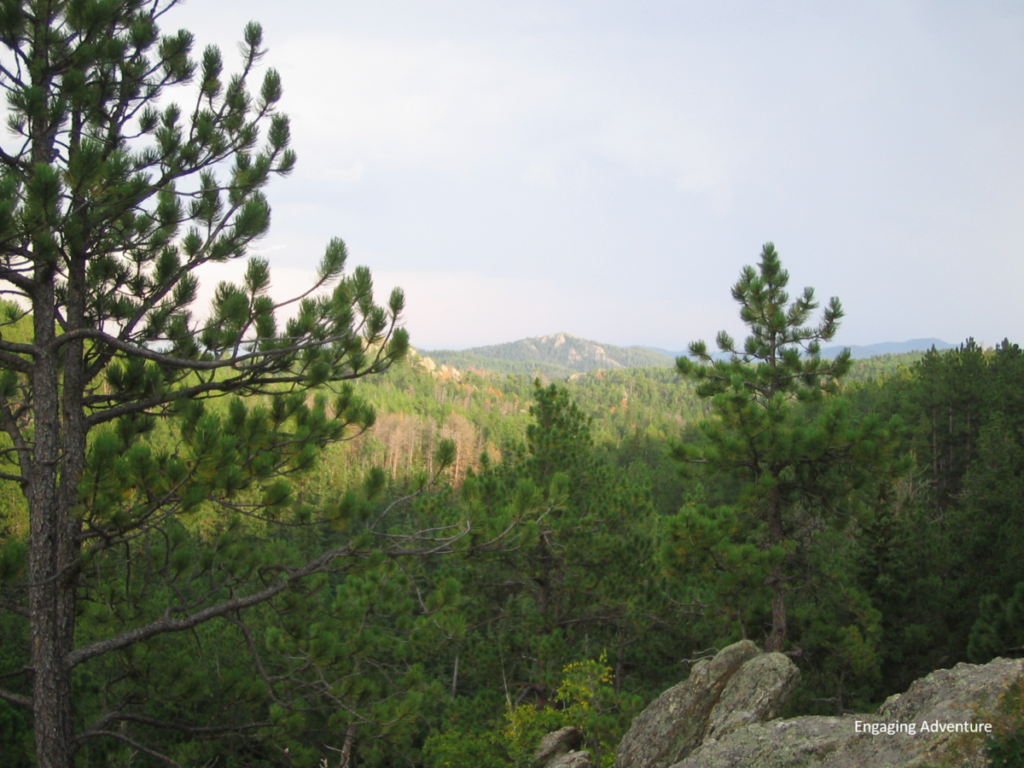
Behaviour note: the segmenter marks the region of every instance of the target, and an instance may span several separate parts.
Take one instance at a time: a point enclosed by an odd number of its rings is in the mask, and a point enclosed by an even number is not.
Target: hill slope
[[[438,364],[463,369],[479,368],[504,373],[517,373],[529,375],[539,372],[553,378],[565,378],[575,373],[582,373],[600,369],[652,367],[668,367],[673,365],[673,358],[644,347],[623,348],[582,339],[567,333],[558,333],[503,344],[480,347],[459,351],[444,350],[434,351],[421,351],[421,355],[428,356]]]

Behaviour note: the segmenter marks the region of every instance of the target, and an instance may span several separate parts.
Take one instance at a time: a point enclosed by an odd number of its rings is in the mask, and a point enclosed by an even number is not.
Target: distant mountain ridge
[[[417,350],[421,356],[430,358],[435,364],[461,370],[484,370],[498,373],[532,375],[540,374],[550,378],[561,379],[596,370],[649,367],[672,367],[676,357],[686,353],[644,346],[619,347],[587,340],[568,333],[556,333],[507,343],[460,350]],[[954,347],[940,339],[929,338],[849,347],[853,359],[864,359],[885,355],[895,355],[926,351],[934,347],[940,350]],[[831,346],[822,349],[822,356],[828,358],[837,356],[846,346]]]
[[[952,349],[954,345],[936,338],[913,339],[905,342],[886,342],[863,346],[856,345],[842,346],[834,346],[823,348],[821,353],[823,357],[833,357],[841,352],[845,348],[850,348],[852,359],[865,359],[890,354],[902,354],[910,352],[926,352],[934,346],[936,350]]]
[[[502,344],[474,348],[458,351],[448,350],[420,351],[421,355],[429,357],[438,364],[463,369],[478,368],[505,373],[542,373],[553,378],[563,378],[576,373],[583,373],[599,369],[651,367],[668,367],[674,364],[673,358],[645,347],[619,347],[583,339],[568,333],[556,333]]]
[[[934,346],[937,350],[951,349],[956,346],[936,338],[912,339],[905,342],[886,342],[869,345],[837,345],[822,348],[821,353],[822,358],[833,358],[846,348],[850,349],[852,359],[865,359],[890,354],[903,354],[911,352],[926,352]],[[686,350],[676,352],[654,347],[647,348],[673,358],[686,355]]]

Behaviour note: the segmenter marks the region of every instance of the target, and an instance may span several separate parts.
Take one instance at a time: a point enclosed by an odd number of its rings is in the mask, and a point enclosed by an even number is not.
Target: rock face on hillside
[[[779,654],[761,654],[747,641],[725,648],[713,660],[697,663],[686,681],[666,691],[636,718],[617,750],[615,768],[845,768],[898,766],[917,768],[940,764],[957,750],[956,764],[983,765],[983,739],[954,731],[953,725],[960,724],[961,731],[985,722],[983,712],[994,712],[999,696],[1024,673],[1024,660],[997,659],[985,665],[959,664],[950,670],[939,670],[915,682],[906,693],[890,697],[875,715],[775,719],[798,680],[798,671],[789,659]]]

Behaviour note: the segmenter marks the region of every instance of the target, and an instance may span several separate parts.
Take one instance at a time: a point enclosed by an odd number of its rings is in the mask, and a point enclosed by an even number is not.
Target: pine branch
[[[33,701],[32,697],[22,695],[0,689],[0,698],[14,704],[26,707],[31,709],[33,706]]]
[[[75,742],[79,747],[90,739],[103,736],[110,737],[120,741],[145,754],[173,768],[185,768],[167,756],[148,748],[127,736],[118,732],[112,731],[95,730],[93,731],[88,731],[76,737]]]
[[[31,613],[28,607],[11,602],[3,598],[0,598],[0,608],[1,608],[15,614],[20,615],[26,618],[31,618]]]
[[[101,732],[110,724],[118,722],[133,722],[157,728],[176,731],[185,735],[193,737],[208,737],[269,727],[274,725],[268,721],[229,726],[205,727],[194,727],[171,721],[166,721],[137,714],[116,711],[106,714],[94,723],[80,736],[82,740],[89,738],[91,734]]]
[[[293,585],[310,576],[322,572],[335,560],[354,553],[350,546],[346,545],[328,551],[301,568],[290,571],[284,579],[249,596],[233,598],[181,619],[174,619],[170,616],[185,609],[178,607],[170,607],[165,610],[163,618],[115,637],[85,645],[71,652],[66,658],[68,665],[74,667],[88,660],[129,646],[160,634],[180,632],[191,629],[213,619],[267,602]]]

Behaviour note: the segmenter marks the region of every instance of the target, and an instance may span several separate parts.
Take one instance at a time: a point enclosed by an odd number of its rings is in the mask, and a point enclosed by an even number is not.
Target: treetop
[[[734,386],[755,391],[766,398],[780,392],[795,393],[802,389],[804,398],[813,390],[827,392],[834,389],[837,381],[848,372],[851,364],[849,350],[845,351],[830,362],[820,359],[821,344],[834,338],[844,313],[839,298],[831,297],[817,324],[808,324],[814,311],[820,306],[811,287],[805,288],[799,297],[792,301],[788,292],[789,274],[783,267],[773,243],[764,244],[757,268],[747,265],[731,290],[732,296],[740,305],[740,316],[750,331],[741,348],[725,330],[715,336],[720,355],[713,355],[703,340],[692,342],[687,349],[691,359],[677,357],[677,369],[685,376],[697,379],[704,393],[711,395]]]

